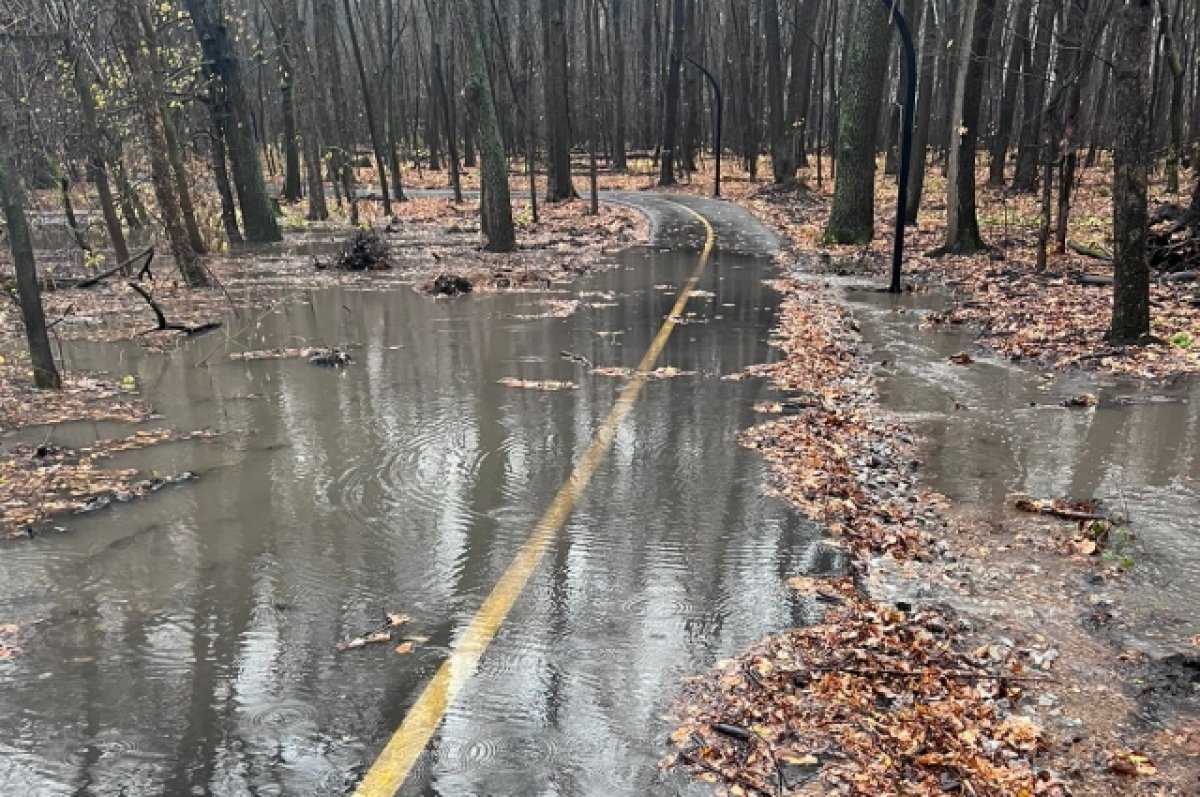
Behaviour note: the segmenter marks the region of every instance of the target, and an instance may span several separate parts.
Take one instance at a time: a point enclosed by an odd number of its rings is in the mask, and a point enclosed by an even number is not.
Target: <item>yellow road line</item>
[[[646,381],[645,374],[653,369],[707,264],[715,242],[715,233],[708,220],[688,206],[672,202],[698,219],[706,231],[705,244],[694,271],[637,367],[637,373],[626,385],[587,450],[539,521],[528,539],[452,648],[451,652],[425,688],[355,791],[357,797],[392,797],[403,785],[414,765],[442,720],[449,706],[473,673],[477,664],[535,571],[541,559],[563,526],[611,445],[620,425],[633,406]]]

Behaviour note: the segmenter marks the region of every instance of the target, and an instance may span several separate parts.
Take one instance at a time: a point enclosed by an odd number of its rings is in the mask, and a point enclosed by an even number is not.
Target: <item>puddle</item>
[[[1147,386],[1076,372],[1045,378],[1029,369],[1001,360],[977,355],[971,365],[952,364],[949,355],[973,348],[967,331],[952,327],[920,328],[922,314],[942,308],[943,300],[935,295],[889,295],[851,287],[846,296],[872,352],[881,404],[911,422],[925,441],[923,472],[928,484],[956,501],[980,508],[995,519],[1012,512],[1010,494],[1023,493],[1038,497],[1100,498],[1116,513],[1128,517],[1137,539],[1132,550],[1134,568],[1117,586],[1119,604],[1141,619],[1127,642],[1150,650],[1177,645],[1200,631],[1200,520],[1200,380],[1183,379]],[[1099,399],[1094,409],[1064,408],[1062,401],[1088,393]]]
[[[21,625],[21,654],[0,664],[0,702],[9,727],[0,748],[0,794],[341,794],[352,788],[515,554],[609,411],[624,380],[592,376],[560,352],[571,351],[597,366],[635,366],[674,300],[653,287],[684,282],[694,263],[691,256],[630,253],[619,267],[581,281],[576,288],[615,298],[613,306],[581,306],[570,318],[515,319],[540,310],[538,295],[504,294],[437,302],[410,291],[317,290],[270,313],[231,350],[332,344],[349,350],[356,362],[344,370],[322,369],[301,360],[229,361],[224,329],[168,356],[110,344],[68,343],[67,366],[135,375],[146,397],[175,427],[222,430],[216,441],[174,444],[119,460],[162,471],[198,470],[200,480],[64,523],[68,531],[0,548],[0,621]],[[676,328],[659,363],[698,374],[649,382],[579,505],[447,718],[403,793],[430,795],[708,793],[706,788],[656,770],[678,681],[776,629],[802,622],[814,612],[784,585],[787,575],[830,572],[841,566],[814,526],[760,493],[766,466],[734,441],[768,391],[758,380],[726,381],[717,378],[774,356],[766,342],[779,308],[767,261],[720,255],[689,309],[709,321]],[[386,611],[411,614],[410,632],[430,639],[402,658],[383,645],[337,654],[333,645],[378,624]],[[500,378],[577,381],[580,389],[551,393],[503,387]],[[75,443],[110,430],[88,424],[61,433]]]

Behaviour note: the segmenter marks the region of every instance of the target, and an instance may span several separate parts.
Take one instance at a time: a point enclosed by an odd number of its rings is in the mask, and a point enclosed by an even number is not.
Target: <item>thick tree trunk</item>
[[[826,236],[831,242],[862,244],[872,240],[874,233],[874,181],[876,166],[876,140],[892,31],[886,8],[881,3],[864,0],[856,5],[844,52],[844,75],[840,90],[836,142],[837,172],[833,202]]]
[[[1016,14],[1014,39],[1009,51],[1001,96],[999,112],[991,142],[988,186],[1003,187],[1005,180],[1005,170],[1015,113],[1017,94],[1022,69],[1027,62],[1029,50],[1028,24],[1033,0],[1018,0]]]
[[[1015,171],[1012,186],[1015,191],[1032,192],[1036,189],[1044,114],[1046,88],[1050,78],[1048,72],[1051,48],[1051,37],[1054,21],[1055,3],[1051,0],[1038,0],[1038,9],[1035,21],[1035,30],[1031,31],[1033,46],[1022,80],[1022,120]]]
[[[951,132],[950,173],[948,183],[946,252],[971,253],[986,247],[980,235],[976,211],[976,190],[975,167],[983,76],[996,0],[968,0],[962,29],[963,34],[956,74],[953,119],[955,123]]]
[[[467,72],[464,85],[464,99],[475,127],[481,155],[481,225],[487,241],[486,250],[496,252],[509,252],[516,247],[508,180],[508,166],[488,72],[483,40],[484,16],[477,0],[457,0],[465,41],[467,60]]]
[[[672,28],[668,68],[667,72],[662,134],[661,139],[662,145],[658,185],[663,186],[675,185],[675,157],[679,131],[680,91],[683,43],[685,24],[685,0],[673,0],[672,13]]]
[[[1152,11],[1151,0],[1119,0],[1119,19],[1120,30],[1114,68],[1116,99],[1113,193],[1114,230],[1114,296],[1112,320],[1108,336],[1112,342],[1135,342],[1148,336],[1150,331],[1147,184],[1148,179],[1147,134],[1147,96],[1146,75],[1148,68]]]
[[[571,177],[571,130],[568,89],[569,81],[565,19],[565,0],[541,0],[543,39],[543,87],[547,124],[548,182],[545,200],[550,203],[572,199],[576,196]]]
[[[145,137],[145,150],[151,165],[151,179],[165,230],[173,256],[185,283],[192,287],[205,287],[209,285],[208,276],[185,230],[171,165],[168,159],[168,138],[165,131],[166,126],[151,69],[143,55],[143,44],[137,4],[141,0],[116,0],[114,5],[121,50],[127,65],[136,99],[135,105]]]
[[[19,302],[29,350],[35,386],[39,388],[54,389],[61,387],[61,380],[54,361],[47,331],[37,278],[33,247],[25,212],[25,198],[10,155],[7,121],[0,118],[0,201],[2,205],[10,251],[13,257]]]

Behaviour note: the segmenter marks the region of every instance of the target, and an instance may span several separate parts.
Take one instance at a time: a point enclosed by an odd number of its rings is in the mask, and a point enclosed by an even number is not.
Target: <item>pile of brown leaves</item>
[[[817,600],[835,605],[820,624],[775,635],[733,659],[720,662],[711,675],[690,679],[680,707],[681,724],[670,736],[678,751],[663,762],[667,766],[682,764],[705,780],[723,783],[731,794],[784,795],[811,778],[818,778],[822,794],[869,795],[940,795],[948,792],[981,795],[1060,795],[1066,793],[1048,774],[1036,772],[1034,761],[1041,748],[1041,731],[1028,717],[1000,709],[1001,698],[1013,703],[1021,696],[1023,675],[968,652],[949,618],[930,610],[909,615],[862,599],[850,579],[796,584]]]
[[[760,452],[774,468],[777,490],[809,517],[826,525],[852,552],[864,555],[887,553],[902,559],[920,554],[929,538],[923,530],[927,511],[935,509],[941,499],[929,493],[919,504],[910,500],[908,487],[912,487],[911,458],[897,439],[898,428],[871,411],[872,387],[850,346],[852,328],[844,310],[809,283],[781,283],[776,286],[785,293],[781,323],[774,341],[786,355],[778,362],[754,368],[755,373],[770,377],[776,387],[787,394],[795,414],[768,421],[743,433],[741,443]]]

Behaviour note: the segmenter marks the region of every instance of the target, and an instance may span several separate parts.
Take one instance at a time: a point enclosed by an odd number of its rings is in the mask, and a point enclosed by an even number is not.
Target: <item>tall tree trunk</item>
[[[796,169],[784,102],[784,72],[778,0],[763,0],[763,21],[766,47],[765,52],[767,71],[767,98],[769,109],[769,130],[774,184],[786,184],[794,181]]]
[[[1014,176],[1012,186],[1015,191],[1032,192],[1036,189],[1044,114],[1046,88],[1050,79],[1049,70],[1051,47],[1051,36],[1054,23],[1055,3],[1051,0],[1038,0],[1038,8],[1034,24],[1032,52],[1022,78],[1022,121]]]
[[[614,108],[613,123],[613,168],[618,171],[624,171],[627,167],[626,149],[627,145],[626,116],[625,42],[623,30],[623,18],[624,0],[611,0],[609,27],[612,51],[613,101]],[[532,108],[526,111],[532,114]]]
[[[672,13],[672,28],[668,68],[667,72],[662,134],[661,138],[662,146],[658,185],[663,186],[675,185],[675,157],[679,131],[680,91],[683,42],[685,26],[685,0],[673,0]]]
[[[333,0],[313,0],[314,28],[316,51],[320,58],[319,69],[326,77],[324,84],[327,100],[322,103],[328,115],[326,130],[336,138],[336,146],[332,148],[330,167],[349,205],[349,220],[352,225],[357,225],[359,221],[354,168],[354,142],[352,122],[353,118],[349,111],[342,72],[340,50],[337,39],[338,26],[336,8]]]
[[[545,109],[547,122],[548,182],[545,200],[549,202],[568,200],[577,196],[571,178],[571,130],[568,89],[569,81],[565,19],[565,0],[541,0],[543,39],[543,85]]]
[[[346,16],[352,54],[360,83],[369,135],[372,145],[377,173],[380,184],[383,212],[390,217],[392,213],[387,168],[387,159],[376,110],[375,99],[372,95],[351,5],[349,0],[343,0],[343,6]]]
[[[1018,87],[1022,69],[1027,62],[1029,50],[1028,21],[1031,14],[1032,0],[1018,0],[1016,9],[1015,32],[1008,56],[999,111],[994,134],[991,141],[988,186],[1003,187],[1005,180],[1005,168],[1014,120]]]
[[[105,150],[105,139],[99,124],[97,108],[93,92],[94,86],[86,72],[82,58],[68,45],[67,57],[72,60],[72,76],[74,89],[79,100],[89,152],[89,163],[92,177],[96,186],[103,219],[114,251],[116,262],[120,263],[129,260],[127,244],[117,211],[108,177],[108,160]]]
[[[215,114],[224,137],[232,171],[234,187],[238,197],[246,240],[253,242],[275,242],[282,238],[274,208],[267,193],[252,126],[252,116],[239,62],[234,52],[232,40],[218,0],[184,0],[201,45]]]
[[[1163,32],[1166,63],[1170,71],[1172,83],[1169,112],[1169,137],[1166,164],[1166,188],[1169,193],[1175,194],[1179,192],[1179,165],[1183,134],[1183,104],[1186,76],[1176,33],[1176,29],[1181,16],[1177,0],[1175,20],[1171,20],[1167,0],[1160,0],[1161,18],[1161,28]]]
[[[192,287],[207,287],[210,281],[185,229],[168,154],[168,143],[161,105],[157,98],[157,89],[149,65],[143,55],[141,29],[137,4],[141,0],[115,0],[114,13],[120,41],[120,48],[126,63],[136,99],[135,104],[146,139],[146,151],[151,167],[151,179],[165,230],[173,256],[185,283]]]
[[[951,132],[950,172],[948,183],[946,252],[971,253],[985,247],[979,231],[976,209],[976,182],[975,167],[983,78],[996,0],[968,0],[962,29],[963,33],[955,86],[953,119],[957,122]]]
[[[1152,15],[1151,0],[1119,0],[1119,19],[1120,31],[1114,67],[1116,99],[1113,187],[1114,237],[1114,295],[1112,321],[1107,338],[1114,342],[1135,342],[1149,335],[1150,329],[1147,184],[1148,180],[1147,133],[1147,95],[1146,74],[1149,69],[1150,30]]]
[[[467,53],[467,72],[464,85],[464,97],[469,114],[474,122],[481,155],[481,226],[487,241],[486,250],[496,252],[509,252],[516,247],[508,180],[508,166],[488,72],[483,37],[485,17],[479,5],[480,0],[457,0]]]
[[[915,114],[915,127],[913,135],[908,187],[908,194],[905,200],[905,217],[907,225],[916,225],[921,205],[926,168],[931,115],[937,70],[938,58],[942,57],[939,45],[940,37],[933,0],[927,0],[922,17],[921,27],[919,92]]]
[[[863,244],[871,240],[874,234],[874,182],[876,166],[876,142],[892,29],[887,10],[881,3],[864,0],[856,5],[844,51],[844,74],[840,90],[836,139],[837,167],[834,196],[826,236],[831,242]]]
[[[1057,147],[1060,163],[1056,241],[1056,252],[1065,254],[1072,193],[1078,157],[1078,139],[1079,117],[1083,84],[1090,70],[1090,54],[1084,49],[1095,46],[1095,41],[1084,42],[1083,36],[1087,22],[1088,0],[1075,0],[1064,9],[1064,32],[1061,45],[1064,50],[1062,71],[1070,82],[1064,88],[1060,128],[1061,132]]]
[[[55,390],[61,386],[61,380],[55,364],[48,336],[37,278],[33,247],[25,212],[25,198],[11,158],[7,120],[0,117],[0,196],[10,249],[13,258],[19,301],[31,362],[35,387]]]
[[[282,196],[286,202],[298,202],[302,196],[302,183],[300,150],[301,144],[297,123],[295,93],[296,75],[296,68],[289,26],[281,20],[276,20],[275,29],[277,41],[277,54],[282,112],[285,172]]]
[[[231,245],[241,244],[244,240],[239,230],[236,207],[228,174],[226,153],[223,132],[221,128],[221,119],[219,113],[210,104],[210,156],[213,175],[220,201],[222,222],[228,240]]]
[[[789,55],[790,64],[786,108],[786,125],[791,141],[797,168],[807,166],[807,150],[806,143],[811,127],[808,122],[810,89],[813,83],[814,37],[816,33],[816,17],[820,4],[819,0],[797,0],[791,49]]]

